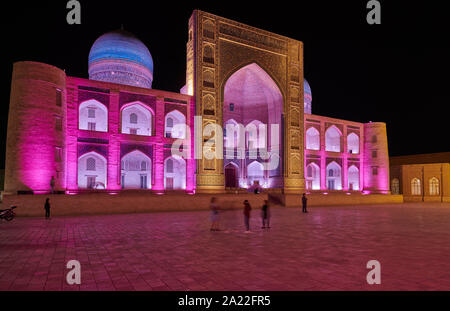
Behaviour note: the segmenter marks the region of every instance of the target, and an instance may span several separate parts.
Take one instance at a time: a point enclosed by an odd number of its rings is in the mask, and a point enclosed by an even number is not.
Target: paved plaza
[[[315,290],[450,290],[450,203],[328,207],[313,207],[308,214],[302,214],[300,209],[284,208],[272,208],[271,230],[261,230],[260,209],[253,209],[251,223],[252,233],[245,233],[242,211],[224,211],[221,215],[221,232],[209,232],[209,211],[66,217],[55,217],[47,221],[43,218],[17,218],[10,223],[0,222],[0,290],[214,290],[271,290],[280,291]],[[67,285],[66,280],[66,263],[74,258],[81,263],[81,285]],[[368,260],[377,259],[381,264],[381,285],[368,285],[366,280]]]

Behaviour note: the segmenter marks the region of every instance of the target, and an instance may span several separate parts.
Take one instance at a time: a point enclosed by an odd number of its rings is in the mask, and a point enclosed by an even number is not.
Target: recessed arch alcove
[[[236,126],[236,131],[225,131],[224,140],[224,146],[230,146],[225,142],[238,141],[238,137],[245,138],[246,143],[234,147],[234,152],[230,152],[229,148],[224,148],[224,167],[230,163],[230,155],[236,158],[238,153],[238,148],[245,148],[243,161],[238,161],[239,185],[246,187],[251,187],[254,178],[250,178],[244,173],[249,171],[247,167],[254,160],[262,164],[265,160],[260,156],[265,151],[281,154],[283,149],[282,135],[283,129],[283,113],[284,101],[282,93],[276,82],[261,66],[254,62],[238,68],[228,76],[223,87],[223,117],[222,124],[224,128],[230,124]],[[269,185],[273,188],[282,187],[282,159],[274,170],[269,175],[267,170],[263,170],[263,175],[264,183],[259,182],[262,187]],[[278,125],[277,131],[270,125]],[[227,133],[234,137],[227,138]],[[235,138],[235,132],[240,132]],[[256,145],[258,152],[254,152]]]

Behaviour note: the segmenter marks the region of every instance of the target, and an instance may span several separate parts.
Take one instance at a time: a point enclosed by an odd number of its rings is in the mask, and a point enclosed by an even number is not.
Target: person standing
[[[262,229],[266,228],[270,228],[270,213],[268,200],[264,200],[264,203],[262,207]]]
[[[45,212],[45,218],[48,219],[50,218],[50,207],[49,198],[47,198],[44,206]]]
[[[303,213],[307,213],[307,202],[308,198],[307,200],[306,195],[307,194],[303,193],[302,198],[302,211]]]
[[[51,193],[52,194],[54,194],[55,180],[54,176],[52,176],[50,181]]]
[[[212,197],[210,202],[211,216],[211,226],[210,231],[219,231],[219,207],[217,203],[215,202],[217,201],[215,197]]]
[[[247,201],[249,200],[245,200],[244,203],[244,220],[246,228],[245,234],[246,233],[250,233],[250,215],[251,207],[249,202]]]

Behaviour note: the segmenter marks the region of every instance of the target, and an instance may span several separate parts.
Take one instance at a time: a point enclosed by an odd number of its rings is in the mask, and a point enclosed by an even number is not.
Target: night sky
[[[17,1],[7,6],[2,3],[2,34],[4,38],[2,60],[1,106],[0,167],[4,167],[8,107],[13,62],[28,60],[43,62],[65,69],[68,75],[87,78],[87,61],[90,48],[95,39],[106,32],[120,28],[121,24],[145,43],[152,54],[155,66],[153,88],[178,92],[185,82],[185,61],[188,19],[195,8],[305,42],[304,43],[305,76],[312,88],[312,109],[314,114],[361,122],[382,121],[387,123],[390,156],[450,151],[450,144],[448,139],[449,105],[450,41],[445,7],[423,1],[419,7],[408,1],[382,1],[382,25],[368,25],[366,21],[366,1],[290,1],[256,2],[210,1],[215,7],[188,0],[183,6],[174,1],[86,1],[81,0],[82,25],[70,25],[66,23],[66,0],[54,1]]]

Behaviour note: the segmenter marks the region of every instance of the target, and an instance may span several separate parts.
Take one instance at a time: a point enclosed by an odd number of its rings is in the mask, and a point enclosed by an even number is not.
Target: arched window
[[[391,185],[391,193],[394,194],[400,194],[400,184],[399,179],[395,178],[393,180],[392,178]]]
[[[175,156],[166,159],[164,163],[164,186],[166,190],[179,189],[186,189],[186,162],[183,158]]]
[[[326,131],[325,136],[325,141],[326,151],[339,152],[341,152],[341,145],[340,147],[341,139],[341,135],[340,131],[335,127],[337,126],[332,126]]]
[[[212,21],[208,20],[207,20],[203,22],[203,36],[207,37],[211,39],[214,39],[215,33],[215,27]]]
[[[246,142],[246,147],[249,149],[265,148],[266,147],[267,139],[268,135],[267,126],[262,123],[261,121],[257,120],[253,120],[247,124],[245,128]]]
[[[143,171],[147,170],[147,162],[146,161],[142,161],[141,164],[141,171]]]
[[[90,157],[91,158],[87,158],[86,163],[86,170],[91,171],[95,171],[96,169],[96,163],[94,158]]]
[[[348,187],[350,191],[354,191],[359,190],[359,170],[355,165],[351,165],[348,169]]]
[[[150,189],[152,181],[151,166],[152,161],[150,157],[142,152],[143,151],[135,150],[128,153],[122,157],[121,162],[122,165],[121,170],[121,185],[122,189]]]
[[[168,128],[172,128],[173,126],[173,119],[169,117],[168,119],[167,117],[167,126]]]
[[[257,161],[254,161],[247,166],[247,171],[248,185],[251,186],[255,184],[256,183],[262,186],[264,183],[264,169],[263,164],[262,164]]]
[[[438,195],[440,194],[439,187],[440,189],[439,179],[438,179],[435,177],[434,177],[429,180],[430,194],[431,195]]]
[[[173,173],[173,160],[169,158],[166,162],[166,172],[169,173]]]
[[[207,63],[214,64],[214,53],[213,48],[209,45],[205,45],[203,51],[203,61]]]
[[[133,124],[137,124],[138,122],[138,117],[135,113],[131,113],[130,116],[130,123]]]
[[[319,190],[320,188],[320,170],[318,165],[314,163],[311,163],[307,165],[306,170],[306,188],[309,190]]]
[[[341,166],[337,163],[334,161],[329,164],[328,164],[326,169],[327,173],[327,189],[332,190],[342,190],[341,170]]]
[[[121,125],[122,130],[121,132],[125,134],[130,134],[148,136],[152,136],[152,111],[143,104],[137,102],[132,104],[127,104],[123,109],[121,113],[122,127]]]
[[[311,166],[308,166],[307,169],[307,177],[312,177],[313,173],[312,174],[313,171]]]
[[[166,115],[165,120],[165,137],[169,137],[183,139],[186,137],[186,117],[181,112],[177,110],[173,110]]]
[[[411,181],[411,194],[414,195],[421,195],[421,183],[420,179],[416,178],[413,178]]]
[[[358,135],[354,133],[350,133],[347,137],[347,147],[348,153],[357,154],[359,153],[359,139]]]
[[[79,106],[78,127],[81,130],[86,130],[104,132],[108,132],[108,111],[105,105],[96,100],[92,99],[81,103]]]
[[[234,119],[230,119],[226,121],[226,122],[223,134],[225,143],[224,146],[229,149],[234,149],[241,146],[238,145],[241,141],[241,136],[243,139],[245,131],[245,130],[242,124],[238,124]],[[233,154],[235,153],[230,153]]]
[[[93,151],[82,155],[78,159],[78,188],[83,189],[106,189],[107,177],[107,161],[105,157]]]
[[[319,131],[315,128],[314,127],[310,127],[306,132],[306,149],[313,150],[320,150],[320,135]]]
[[[203,86],[206,87],[214,88],[214,75],[212,71],[210,70],[205,70],[203,73]]]

